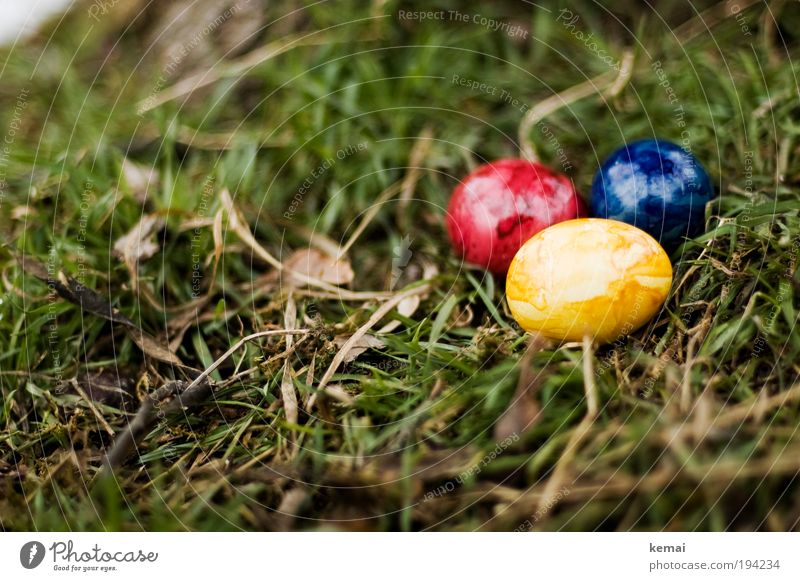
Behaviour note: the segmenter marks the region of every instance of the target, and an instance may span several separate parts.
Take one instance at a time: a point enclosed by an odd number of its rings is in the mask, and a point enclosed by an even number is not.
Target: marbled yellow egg
[[[622,222],[592,218],[565,221],[541,231],[525,243],[515,255],[507,275],[507,299],[513,316],[524,329],[557,340],[581,340],[587,333],[601,343],[613,341],[636,330],[653,317],[664,303],[672,282],[672,268],[668,257],[657,241],[644,231]]]

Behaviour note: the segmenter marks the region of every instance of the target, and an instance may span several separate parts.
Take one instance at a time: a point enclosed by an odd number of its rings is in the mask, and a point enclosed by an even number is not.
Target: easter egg
[[[664,303],[672,282],[672,268],[668,256],[656,240],[644,231],[622,222],[590,218],[562,222],[540,232],[523,245],[514,258],[507,275],[506,294],[511,313],[523,329],[560,341],[578,341],[587,334],[601,343],[613,341],[638,329],[655,315]]]
[[[569,178],[551,170],[541,164],[520,159],[504,159],[483,165],[468,175],[454,191],[449,203],[446,221],[449,236],[456,254],[468,262],[485,268],[497,274],[505,274],[516,252],[532,235],[553,224],[586,215],[586,207]]]
[[[705,205],[714,195],[712,182],[708,174],[696,157],[676,144],[668,141],[648,139],[633,142],[618,149],[604,162],[594,178],[591,196],[591,216],[623,221],[646,231],[667,247],[675,246],[684,237],[694,237],[702,231],[704,225]]]

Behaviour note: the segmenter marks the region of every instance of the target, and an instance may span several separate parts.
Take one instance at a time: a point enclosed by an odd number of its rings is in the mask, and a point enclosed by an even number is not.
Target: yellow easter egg
[[[565,221],[542,230],[523,245],[514,257],[507,275],[507,300],[514,318],[526,331],[539,333],[548,338],[563,341],[578,341],[588,334],[601,343],[610,342],[639,328],[656,314],[665,301],[672,282],[672,269],[668,256],[658,242],[647,233],[626,223],[611,220],[590,218]]]

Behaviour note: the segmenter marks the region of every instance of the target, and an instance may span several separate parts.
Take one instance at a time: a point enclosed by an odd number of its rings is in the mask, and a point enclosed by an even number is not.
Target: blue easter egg
[[[603,164],[593,180],[591,200],[591,211],[593,216],[626,222],[647,232],[665,246],[672,246],[680,242],[683,237],[693,237],[703,231],[706,203],[713,198],[714,192],[710,177],[697,158],[674,143],[661,140],[646,139],[630,143],[616,150]]]

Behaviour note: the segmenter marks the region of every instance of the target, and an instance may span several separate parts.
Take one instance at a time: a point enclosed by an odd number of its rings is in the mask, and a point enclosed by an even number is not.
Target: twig
[[[155,417],[152,411],[161,400],[177,392],[185,382],[179,381],[170,381],[146,397],[142,402],[138,411],[123,433],[117,437],[111,449],[104,459],[104,468],[112,469],[120,465],[134,446],[137,438],[155,423]]]
[[[105,469],[113,469],[121,465],[141,435],[154,424],[158,416],[162,417],[188,407],[201,400],[210,386],[207,379],[222,363],[248,342],[263,337],[272,335],[301,334],[309,333],[309,329],[288,330],[282,329],[258,332],[247,336],[241,339],[184,388],[185,381],[170,381],[145,398],[134,418],[128,425],[124,432],[118,436],[113,446],[104,459],[103,465]],[[176,395],[175,399],[165,406],[161,407],[162,400],[172,395]],[[159,406],[159,412],[154,415],[153,410]]]

